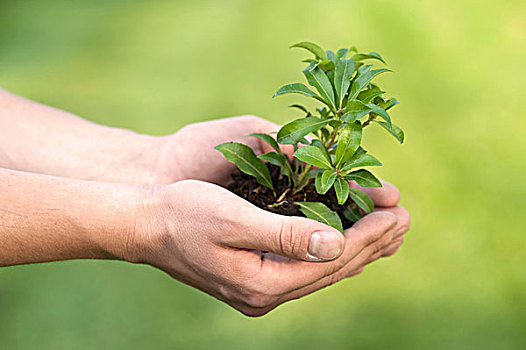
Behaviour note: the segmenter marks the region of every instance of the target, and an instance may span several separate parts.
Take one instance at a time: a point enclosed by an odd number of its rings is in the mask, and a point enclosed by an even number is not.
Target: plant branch
[[[366,126],[370,125],[371,121],[373,121],[376,117],[376,115],[372,115],[370,114],[368,119],[362,124],[362,128],[366,127]]]
[[[298,187],[294,190],[294,194],[298,192],[302,189],[304,188],[308,181],[305,181],[306,178],[312,167],[312,165],[308,164],[310,165],[306,165],[306,166],[303,170],[297,183]]]

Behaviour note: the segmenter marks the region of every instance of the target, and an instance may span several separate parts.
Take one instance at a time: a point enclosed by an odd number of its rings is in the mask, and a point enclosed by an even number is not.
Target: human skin
[[[361,271],[368,263],[392,254],[398,249],[409,226],[409,215],[398,205],[399,195],[395,187],[386,183],[382,189],[366,189],[378,208],[342,234],[331,228],[308,218],[282,216],[259,209],[221,187],[226,184],[234,168],[212,147],[227,140],[243,141],[262,153],[266,146],[257,139],[244,137],[250,133],[276,130],[277,125],[256,117],[240,117],[189,125],[171,136],[154,137],[93,124],[68,113],[34,103],[0,90],[0,168],[0,241],[0,266],[82,258],[119,259],[135,263],[147,263],[163,270],[176,279],[202,290],[250,316],[262,315],[286,301],[303,296]]]

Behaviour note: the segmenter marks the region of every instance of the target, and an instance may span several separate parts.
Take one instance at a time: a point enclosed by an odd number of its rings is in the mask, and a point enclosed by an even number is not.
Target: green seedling
[[[312,183],[319,194],[325,194],[333,187],[339,204],[343,207],[343,213],[346,219],[354,222],[374,209],[374,204],[367,194],[358,189],[350,188],[349,181],[354,181],[363,187],[382,187],[381,182],[365,167],[382,166],[381,162],[362,147],[363,130],[370,125],[377,125],[384,129],[400,143],[404,142],[404,134],[401,128],[393,124],[388,111],[400,102],[395,98],[385,98],[385,92],[371,80],[380,74],[391,71],[385,68],[373,69],[373,65],[366,62],[376,61],[385,64],[384,59],[377,52],[359,53],[355,47],[339,49],[335,52],[329,50],[325,52],[319,45],[309,42],[301,42],[291,47],[309,50],[315,57],[304,60],[308,65],[303,71],[306,81],[314,90],[301,83],[286,84],[278,89],[274,97],[289,94],[300,94],[315,100],[322,105],[313,112],[298,103],[289,106],[300,110],[306,115],[283,126],[275,137],[259,133],[249,135],[261,139],[272,147],[273,151],[257,156],[251,148],[241,143],[229,142],[218,145],[216,149],[220,151],[243,172],[254,177],[263,186],[269,187],[273,191],[277,203],[281,194],[275,193],[272,179],[266,162],[280,167],[282,175],[287,177],[289,185],[288,191],[293,194],[299,193]],[[309,218],[325,223],[342,231],[342,224],[338,215],[322,203],[314,202],[296,202],[303,214]],[[280,145],[292,145],[294,152],[290,157],[284,154]]]

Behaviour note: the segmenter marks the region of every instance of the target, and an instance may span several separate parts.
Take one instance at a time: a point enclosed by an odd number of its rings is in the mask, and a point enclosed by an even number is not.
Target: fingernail
[[[336,258],[340,254],[342,247],[341,238],[339,233],[328,231],[322,231],[320,232],[316,232],[312,234],[310,240],[308,250],[309,255],[314,258],[322,260],[330,260]]]

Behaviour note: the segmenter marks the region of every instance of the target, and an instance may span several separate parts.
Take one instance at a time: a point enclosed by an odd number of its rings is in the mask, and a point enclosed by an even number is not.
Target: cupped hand
[[[379,208],[359,221],[343,234],[330,227],[306,218],[281,216],[258,208],[220,186],[196,180],[184,180],[171,185],[156,186],[144,200],[144,209],[129,243],[128,260],[147,263],[163,270],[178,280],[195,287],[225,302],[246,315],[260,316],[289,300],[296,299],[360,272],[366,264],[392,253],[400,246],[402,235],[408,230],[409,216],[403,208],[396,206],[399,196],[395,187],[386,183],[382,189],[367,190]]]
[[[270,146],[257,138],[247,136],[252,133],[270,133],[279,131],[279,125],[255,116],[240,116],[199,123],[190,124],[184,127],[174,134],[164,137],[164,144],[161,149],[156,170],[158,179],[157,183],[170,183],[187,179],[195,179],[210,182],[224,186],[230,180],[230,176],[236,167],[224,158],[214,147],[224,142],[231,141],[241,142],[251,146],[257,155],[271,150]]]

